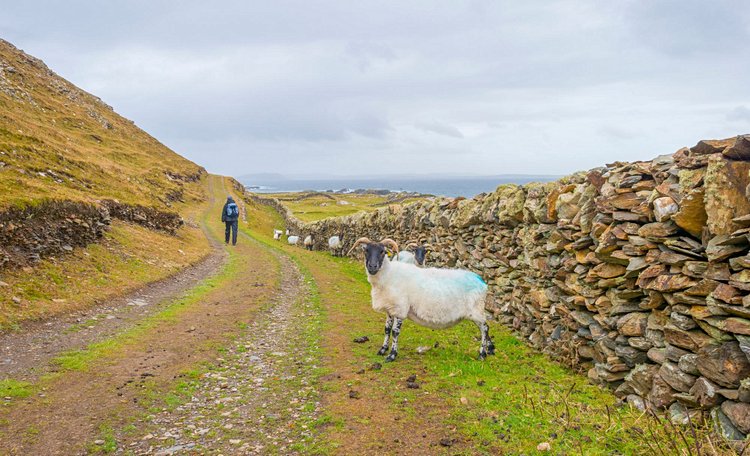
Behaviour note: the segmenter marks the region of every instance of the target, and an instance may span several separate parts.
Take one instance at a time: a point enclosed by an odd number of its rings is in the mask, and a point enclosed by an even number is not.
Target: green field
[[[387,195],[365,194],[343,194],[328,192],[291,192],[287,193],[264,194],[261,196],[276,198],[292,211],[295,216],[303,221],[310,222],[332,217],[344,216],[363,211],[373,211],[390,204],[405,204],[429,198],[429,196],[416,197],[404,194],[394,193]]]

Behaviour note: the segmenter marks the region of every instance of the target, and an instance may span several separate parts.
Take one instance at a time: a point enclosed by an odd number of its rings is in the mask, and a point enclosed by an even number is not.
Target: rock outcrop
[[[750,390],[750,212],[750,135],[723,140],[707,141],[646,162],[618,162],[549,183],[500,186],[495,192],[460,201],[441,198],[311,223],[302,223],[276,201],[255,196],[256,200],[277,207],[295,235],[312,235],[317,249],[325,249],[328,236],[342,235],[347,248],[360,236],[426,241],[433,247],[427,261],[434,266],[468,268],[482,275],[492,291],[486,307],[501,321],[518,331],[530,344],[588,375],[592,381],[612,387],[618,397],[636,406],[673,410],[705,410],[723,420],[716,428],[731,429],[731,439],[748,433]]]

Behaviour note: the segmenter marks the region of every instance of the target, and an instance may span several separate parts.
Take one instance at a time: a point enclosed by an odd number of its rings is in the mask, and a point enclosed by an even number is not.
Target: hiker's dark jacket
[[[222,212],[222,222],[233,222],[238,220],[239,216],[239,215],[232,216],[228,215],[227,209],[230,204],[232,204],[236,205],[236,204],[233,199],[229,198],[223,207]],[[239,214],[239,208],[238,206],[237,214]]]

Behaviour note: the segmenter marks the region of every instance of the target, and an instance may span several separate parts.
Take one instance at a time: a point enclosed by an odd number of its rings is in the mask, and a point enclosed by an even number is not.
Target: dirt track
[[[366,286],[341,277],[336,263],[299,249],[269,248],[243,234],[237,247],[223,247],[219,223],[208,224],[207,232],[216,244],[218,266],[209,286],[201,285],[202,274],[184,274],[119,302],[124,318],[104,318],[87,331],[65,333],[65,322],[51,322],[50,328],[34,329],[19,339],[36,360],[17,361],[15,372],[36,379],[50,368],[49,360],[62,349],[46,349],[31,342],[47,334],[52,344],[76,349],[96,340],[113,344],[78,369],[64,370],[49,378],[38,379],[35,394],[25,399],[13,399],[0,408],[0,454],[18,455],[125,454],[382,454],[442,454],[440,440],[450,439],[453,452],[464,445],[455,435],[455,427],[446,424],[447,405],[436,397],[423,395],[408,413],[403,404],[393,407],[393,389],[403,390],[400,368],[389,374],[363,369],[362,359],[351,351],[355,345],[347,333],[366,322],[366,327],[380,332],[380,316],[355,310],[367,296]],[[218,213],[227,189],[222,178],[213,177],[211,213]],[[175,309],[169,298],[199,289],[204,293]],[[402,366],[424,375],[414,362]],[[150,304],[127,306],[139,298]],[[304,277],[296,261],[309,271]],[[319,379],[320,367],[330,372]],[[5,341],[13,350],[13,339]],[[166,297],[158,304],[155,297]]]
[[[19,380],[33,381],[45,373],[57,371],[56,366],[50,365],[50,361],[64,351],[81,349],[92,343],[103,340],[135,325],[144,318],[157,312],[170,302],[202,280],[216,273],[228,259],[226,253],[217,240],[210,234],[204,222],[201,227],[212,248],[211,252],[198,263],[164,279],[154,282],[126,295],[105,302],[85,310],[25,324],[21,329],[0,333],[0,379],[9,377]],[[214,202],[213,180],[209,180],[210,204]]]
[[[104,429],[122,428],[144,412],[139,402],[144,400],[144,391],[157,395],[166,390],[187,371],[204,362],[215,362],[217,347],[226,346],[242,328],[253,323],[261,306],[270,301],[275,294],[283,302],[284,294],[279,295],[280,264],[278,259],[256,243],[244,241],[232,248],[232,255],[220,285],[167,319],[159,320],[153,328],[118,342],[101,356],[94,359],[85,369],[62,372],[50,380],[40,382],[42,390],[28,398],[15,400],[0,411],[0,454],[72,454],[89,452]],[[173,296],[199,282],[200,276],[188,276],[192,281],[168,281],[151,286],[149,296]],[[96,336],[103,339],[114,337],[137,323],[144,314],[136,310],[129,326],[108,326]],[[70,342],[60,342],[70,348],[85,345],[89,340],[76,333],[70,333]],[[42,364],[54,354],[27,344]],[[30,362],[25,364],[27,375],[45,370]],[[212,237],[219,237],[217,224],[208,231]],[[215,201],[208,210],[217,213],[221,210]],[[65,336],[63,331],[53,336],[53,340],[63,340]],[[26,340],[36,340],[42,333],[30,334]],[[166,304],[152,306],[154,314]],[[215,254],[220,265],[223,254]]]

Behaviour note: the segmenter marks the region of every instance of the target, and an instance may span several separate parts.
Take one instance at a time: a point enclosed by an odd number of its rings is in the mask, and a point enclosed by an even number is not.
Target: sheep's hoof
[[[485,351],[481,351],[479,354],[478,360],[479,359],[481,361],[485,360],[487,353]]]
[[[391,362],[395,360],[397,355],[395,353],[391,353],[385,358],[385,362]]]
[[[496,347],[492,346],[488,348],[487,354],[490,355],[495,355],[495,348]]]
[[[387,347],[381,347],[381,348],[377,353],[377,355],[381,355],[379,356],[385,355],[386,351],[387,351]]]

